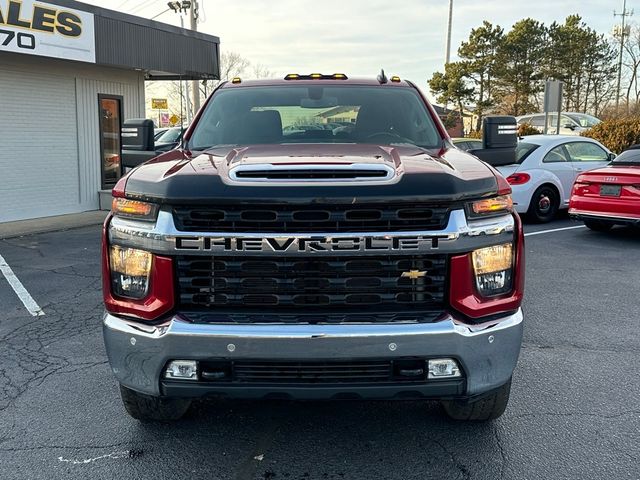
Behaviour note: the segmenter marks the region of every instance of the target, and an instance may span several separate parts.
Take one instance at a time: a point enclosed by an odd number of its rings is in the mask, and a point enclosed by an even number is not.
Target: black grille
[[[417,204],[370,204],[366,205],[333,205],[311,206],[289,205],[255,205],[251,206],[235,205],[216,207],[181,206],[174,208],[174,220],[177,228],[182,231],[217,232],[228,232],[299,233],[310,232],[323,233],[377,231],[391,232],[417,230],[433,230],[445,228],[448,219],[449,207]]]
[[[400,359],[392,361],[364,360],[342,361],[288,362],[256,361],[220,362],[201,362],[201,380],[223,383],[282,384],[336,384],[345,383],[376,384],[423,383],[427,382],[426,373],[426,363],[424,359]]]
[[[180,307],[186,311],[224,311],[229,308],[234,314],[250,311],[261,314],[270,308],[277,308],[279,315],[295,312],[304,314],[312,306],[314,314],[321,315],[333,313],[398,313],[441,309],[444,302],[447,264],[445,255],[418,255],[414,256],[331,257],[280,257],[268,258],[251,256],[225,257],[180,256],[176,258]],[[412,271],[420,276],[414,279],[407,276]]]

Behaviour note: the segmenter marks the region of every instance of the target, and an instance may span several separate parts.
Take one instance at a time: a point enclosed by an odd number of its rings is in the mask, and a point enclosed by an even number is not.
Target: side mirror
[[[572,130],[572,131],[576,129],[576,126],[572,124],[568,123],[567,123],[563,125],[562,124],[562,128],[564,128]]]
[[[129,119],[124,122],[121,132],[122,138],[122,163],[123,167],[132,168],[156,156],[154,141],[154,124],[152,120],[146,119]]]
[[[148,119],[129,119],[124,122],[122,129],[122,136],[123,150],[146,151],[154,151],[154,125],[152,120]]]
[[[518,139],[518,127],[515,117],[511,116],[486,116],[483,122],[483,148],[470,150],[469,152],[493,166],[497,166],[508,165],[516,163],[516,150]]]
[[[618,156],[614,153],[610,152],[609,154],[608,152],[607,158],[609,162],[611,162]]]

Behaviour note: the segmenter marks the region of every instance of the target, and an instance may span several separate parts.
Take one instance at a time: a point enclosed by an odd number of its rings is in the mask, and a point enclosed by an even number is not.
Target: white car
[[[591,115],[574,112],[562,112],[560,118],[560,127],[559,134],[564,135],[578,135],[601,122],[601,120]],[[545,119],[545,113],[540,114],[532,114],[516,117],[517,125],[528,124],[538,129],[541,133],[544,131]],[[549,113],[548,133],[555,133],[558,120],[557,113]]]
[[[552,220],[560,209],[568,208],[573,183],[580,173],[605,166],[616,156],[596,140],[584,137],[552,135],[535,135],[524,137],[518,144],[516,152],[517,164],[496,167],[511,185],[515,211],[522,213],[527,213],[532,220],[539,222],[546,222]]]

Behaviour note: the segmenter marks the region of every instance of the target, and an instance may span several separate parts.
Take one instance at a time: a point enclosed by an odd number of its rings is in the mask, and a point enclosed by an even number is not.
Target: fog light
[[[434,359],[428,360],[428,379],[451,378],[460,377],[461,373],[456,360],[445,358],[443,359]]]
[[[197,376],[198,362],[191,360],[174,360],[169,363],[165,372],[165,378],[171,379],[192,380],[197,380]]]

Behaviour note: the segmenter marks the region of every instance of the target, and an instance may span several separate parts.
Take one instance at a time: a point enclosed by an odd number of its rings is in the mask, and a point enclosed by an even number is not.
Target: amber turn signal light
[[[145,202],[123,198],[113,198],[112,203],[112,213],[117,216],[147,220],[155,220],[157,213],[157,205]]]
[[[490,198],[476,201],[471,204],[471,213],[476,216],[488,215],[512,211],[513,203],[511,195],[502,195]]]

